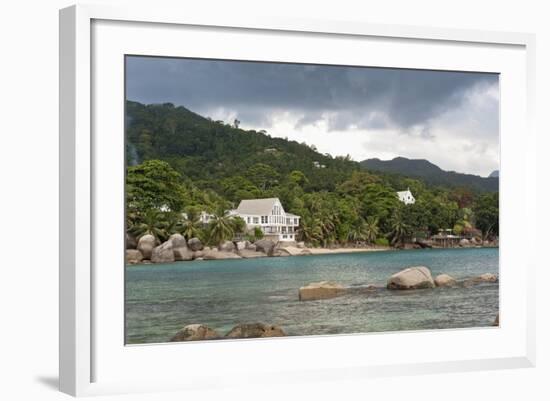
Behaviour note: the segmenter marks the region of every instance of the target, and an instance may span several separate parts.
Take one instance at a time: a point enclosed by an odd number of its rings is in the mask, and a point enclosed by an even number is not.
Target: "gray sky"
[[[486,176],[499,166],[499,97],[498,76],[494,74],[331,66],[141,57],[127,57],[127,98],[144,103],[158,103],[171,102],[213,119],[231,122],[237,117],[245,129],[264,129],[272,136],[283,137],[315,145],[320,152],[335,156],[348,154],[357,161],[375,157],[389,159],[398,156],[427,159],[444,169]]]

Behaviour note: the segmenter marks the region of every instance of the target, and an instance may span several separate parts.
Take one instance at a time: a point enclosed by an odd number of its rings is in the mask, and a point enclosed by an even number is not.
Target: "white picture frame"
[[[308,381],[407,374],[527,367],[535,365],[534,273],[536,260],[526,244],[520,249],[508,247],[514,227],[526,221],[530,232],[535,232],[536,208],[532,194],[536,192],[535,167],[535,134],[532,128],[534,104],[534,36],[529,34],[367,24],[358,22],[301,20],[245,16],[240,20],[212,16],[188,15],[183,10],[169,10],[152,7],[113,8],[108,6],[79,5],[60,10],[60,390],[74,396],[145,391],[159,391],[245,385],[251,380],[270,384],[298,380]],[[107,140],[100,132],[102,128],[118,130],[123,124],[119,118],[123,100],[116,95],[123,92],[120,56],[127,53],[195,56],[213,53],[220,58],[295,60],[314,60],[316,53],[303,54],[307,44],[323,43],[330,47],[335,39],[344,55],[347,42],[371,47],[381,66],[499,72],[503,78],[501,97],[501,306],[503,314],[499,328],[292,338],[126,347],[120,341],[123,288],[118,273],[99,271],[98,267],[111,263],[123,265],[122,247],[117,251],[122,236],[109,238],[112,248],[102,245],[101,230],[107,225],[122,219],[123,200],[121,174],[111,172],[120,170],[123,131]],[[179,34],[199,36],[206,49],[178,49],[176,41],[160,39]],[[407,350],[407,343],[414,340],[418,344],[453,344],[453,349],[436,353],[429,350]],[[214,47],[220,34],[251,44],[240,50]],[[184,374],[168,374],[182,354],[196,367]],[[254,34],[271,43],[272,56],[254,53]],[[425,54],[425,60],[405,60],[409,49]],[[403,343],[404,347],[395,346],[395,356],[382,351],[393,341]],[[253,364],[260,358],[269,358],[273,366],[259,368]],[[140,39],[138,44],[130,42],[128,32]],[[462,51],[465,57],[461,63],[454,60]],[[430,56],[437,48],[442,60]],[[513,131],[525,133],[520,137],[514,136]],[[392,46],[399,46],[400,51],[391,51]],[[363,60],[350,60],[362,66]],[[214,369],[210,358],[217,358]],[[165,361],[166,370],[158,364]]]

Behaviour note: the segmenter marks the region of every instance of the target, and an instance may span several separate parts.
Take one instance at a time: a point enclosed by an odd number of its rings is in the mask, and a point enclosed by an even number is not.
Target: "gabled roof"
[[[267,215],[271,214],[271,211],[276,202],[280,202],[278,198],[266,198],[264,199],[258,199],[242,200],[236,210],[236,212],[240,214],[251,215]]]
[[[410,194],[412,197],[412,194],[410,190],[411,189],[408,189],[404,191],[397,191],[398,196],[405,196]]]

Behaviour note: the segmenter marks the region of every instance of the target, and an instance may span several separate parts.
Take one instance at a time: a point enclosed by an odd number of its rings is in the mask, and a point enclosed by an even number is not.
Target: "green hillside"
[[[271,177],[273,181],[269,185],[276,183],[280,178],[294,170],[299,170],[308,176],[308,189],[315,191],[322,190],[334,190],[336,183],[341,182],[354,171],[360,168],[359,164],[343,158],[333,158],[328,155],[323,155],[306,145],[280,138],[273,138],[262,132],[241,130],[230,125],[210,120],[190,111],[183,107],[176,107],[171,104],[155,105],[145,105],[135,102],[127,101],[127,162],[129,166],[150,159],[165,160],[184,176],[219,190],[219,179],[243,175],[255,165],[264,164],[273,168],[277,174]],[[327,167],[319,168],[314,166],[314,161]]]
[[[190,230],[190,234],[202,235],[206,241],[212,242],[209,232],[194,231],[188,228],[193,222],[176,221],[184,210],[190,217],[202,210],[219,214],[221,227],[206,229],[227,236],[221,211],[236,207],[240,199],[280,197],[286,211],[301,215],[300,239],[314,244],[327,245],[331,243],[390,241],[399,243],[416,232],[434,233],[440,228],[453,228],[457,232],[477,226],[486,235],[498,234],[498,192],[481,194],[476,187],[436,185],[430,182],[401,175],[371,172],[347,157],[333,157],[321,154],[308,145],[281,138],[273,138],[264,132],[239,129],[238,124],[230,124],[205,118],[183,107],[170,104],[148,105],[128,101],[126,109],[127,211],[127,227],[134,232],[153,232],[160,237],[174,231]],[[409,187],[418,201],[413,205],[405,206],[399,202],[395,192]],[[231,227],[235,232],[243,227]]]

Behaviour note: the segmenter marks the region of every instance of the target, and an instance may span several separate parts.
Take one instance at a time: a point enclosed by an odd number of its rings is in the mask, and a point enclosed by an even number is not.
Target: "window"
[[[253,217],[253,222],[254,224],[258,224],[259,220],[259,218],[257,217]]]
[[[267,224],[268,222],[268,216],[261,216],[261,223],[263,224]]]
[[[294,218],[294,225],[298,225],[298,218]]]
[[[250,224],[251,222],[251,218],[249,217],[247,217],[247,223]]]

